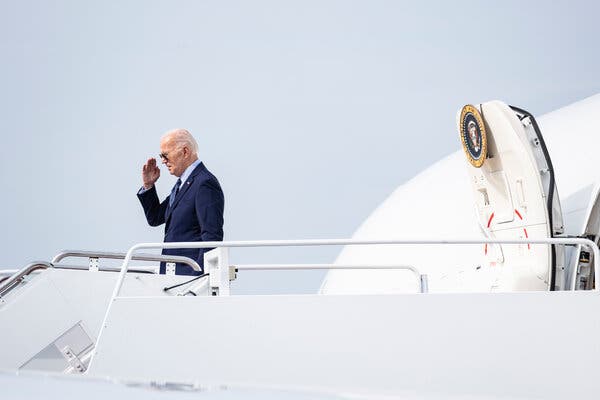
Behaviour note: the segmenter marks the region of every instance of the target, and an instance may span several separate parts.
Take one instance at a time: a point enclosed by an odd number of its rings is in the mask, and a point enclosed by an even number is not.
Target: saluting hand
[[[150,158],[144,165],[142,171],[142,175],[143,185],[146,190],[151,188],[160,177],[160,170],[156,162],[156,158]]]

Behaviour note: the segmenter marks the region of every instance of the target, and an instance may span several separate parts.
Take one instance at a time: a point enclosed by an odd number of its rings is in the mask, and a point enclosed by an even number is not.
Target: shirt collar
[[[186,169],[180,177],[182,184],[187,181],[187,180],[193,171],[193,170],[202,162],[198,159],[189,166]]]

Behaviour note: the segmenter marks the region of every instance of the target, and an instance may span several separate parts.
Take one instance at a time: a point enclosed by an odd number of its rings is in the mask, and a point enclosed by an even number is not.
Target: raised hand
[[[143,185],[145,189],[149,189],[153,187],[153,186],[160,176],[160,170],[156,162],[156,158],[150,158],[144,165],[142,171],[142,175]]]

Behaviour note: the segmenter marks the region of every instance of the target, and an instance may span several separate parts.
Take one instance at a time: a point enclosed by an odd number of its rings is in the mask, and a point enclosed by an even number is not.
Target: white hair
[[[196,141],[189,131],[180,128],[171,130],[164,134],[160,141],[173,140],[179,147],[186,146],[190,149],[193,155],[198,155],[198,145]]]

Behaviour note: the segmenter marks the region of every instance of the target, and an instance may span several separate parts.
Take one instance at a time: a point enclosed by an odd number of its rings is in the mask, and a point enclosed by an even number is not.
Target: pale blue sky
[[[201,158],[220,180],[226,195],[226,239],[237,240],[350,237],[359,224],[398,186],[429,165],[459,148],[454,115],[463,104],[499,99],[540,114],[600,92],[598,46],[600,5],[592,1],[524,2],[520,1],[486,2],[306,1],[128,1],[110,2],[54,1],[0,1],[0,103],[4,152],[0,159],[2,196],[0,206],[2,222],[0,268],[17,268],[34,259],[47,260],[64,248],[123,251],[136,242],[161,241],[163,228],[148,228],[135,194],[140,184],[139,171],[146,158],[158,154],[158,141],[163,132],[174,127],[188,128],[199,141]],[[244,274],[236,285],[240,291],[312,291],[319,285],[321,273],[293,273]],[[339,249],[239,250],[231,256],[236,262],[332,262]],[[164,170],[157,189],[166,196],[175,180]]]

